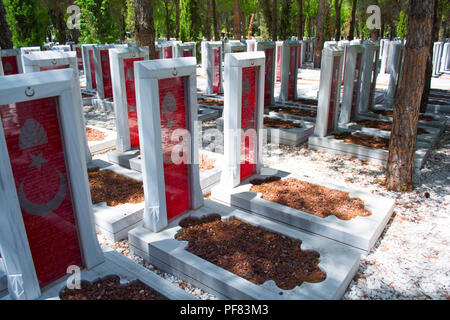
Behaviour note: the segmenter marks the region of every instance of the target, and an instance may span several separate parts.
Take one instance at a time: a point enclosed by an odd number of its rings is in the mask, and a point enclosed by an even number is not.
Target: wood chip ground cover
[[[144,192],[142,182],[137,181],[120,175],[108,170],[101,170],[97,168],[88,171],[89,181],[93,204],[97,204],[102,202],[106,202],[108,206],[116,206],[127,203],[139,203],[144,201]]]
[[[384,138],[380,137],[369,136],[358,133],[341,132],[343,133],[337,133],[333,134],[334,138],[338,140],[342,140],[347,143],[359,145],[367,147],[370,147],[378,149],[387,150],[389,149],[389,139]]]
[[[250,181],[253,185],[249,192],[262,193],[262,199],[274,202],[324,218],[333,215],[342,220],[350,220],[359,216],[365,217],[371,215],[371,212],[364,208],[364,201],[359,198],[350,198],[348,192],[332,189],[291,178],[282,181],[279,177],[270,177],[266,180],[259,179]]]
[[[109,276],[91,283],[87,281],[81,281],[81,289],[69,289],[66,287],[61,291],[60,296],[61,300],[168,300],[168,298],[162,295],[150,287],[138,280],[127,284],[121,284],[119,276]]]
[[[291,121],[278,119],[268,117],[264,117],[264,126],[273,128],[288,129],[300,128],[300,125]]]
[[[102,131],[91,128],[86,128],[86,132],[88,141],[101,141],[105,140],[106,136],[107,135],[103,132]]]
[[[302,109],[298,108],[282,107],[271,107],[270,110],[278,113],[294,115],[299,116],[316,118],[317,112],[314,110]]]
[[[271,232],[244,222],[234,218],[222,222],[220,215],[212,215],[201,219],[193,218],[188,218],[180,222],[183,231],[177,236],[177,240],[182,240],[190,242],[186,250],[255,284],[261,284],[272,279],[280,289],[290,290],[306,282],[318,283],[326,279],[326,273],[318,267],[320,255],[316,251],[310,250],[301,250],[301,240],[290,238],[278,233]]]

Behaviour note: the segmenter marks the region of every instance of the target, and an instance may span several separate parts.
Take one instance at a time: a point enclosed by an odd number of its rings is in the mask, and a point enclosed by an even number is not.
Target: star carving
[[[32,163],[28,166],[30,167],[34,167],[40,171],[42,166],[42,164],[44,164],[48,162],[49,161],[43,158],[43,153],[41,152],[37,155],[30,154],[31,162]]]

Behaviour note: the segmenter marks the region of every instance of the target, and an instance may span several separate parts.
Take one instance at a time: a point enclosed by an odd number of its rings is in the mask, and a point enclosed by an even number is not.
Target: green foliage
[[[76,0],[75,4],[81,7],[81,28],[80,33],[81,35],[80,40],[84,43],[114,43],[120,36],[120,28],[113,17],[111,2],[114,0]]]
[[[46,32],[48,25],[50,25],[50,19],[46,10],[40,6],[38,0],[3,0],[6,12],[6,18],[12,32],[12,36],[15,47],[26,46],[41,46],[45,40]]]
[[[402,38],[403,40],[406,37],[408,29],[408,14],[404,11],[403,10],[401,12],[400,11],[399,20],[396,31],[398,36]]]

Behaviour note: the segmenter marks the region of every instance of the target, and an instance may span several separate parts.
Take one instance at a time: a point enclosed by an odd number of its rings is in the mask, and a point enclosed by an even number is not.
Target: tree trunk
[[[342,1],[344,0],[334,0],[335,16],[336,14],[335,25],[335,41],[339,41],[341,36],[341,32],[340,28],[341,22],[341,11]]]
[[[316,41],[314,63],[314,68],[320,68],[321,64],[321,60],[323,45],[324,29],[325,7],[325,0],[319,0],[318,14],[317,21]]]
[[[170,40],[171,36],[170,25],[170,19],[169,2],[171,0],[164,0],[165,17],[166,27],[166,36],[167,40]]]
[[[180,0],[174,0],[176,13],[176,37],[178,41],[180,37]]]
[[[298,6],[298,17],[297,34],[297,38],[298,40],[302,40],[303,38],[304,30],[303,11],[303,0],[297,0]]]
[[[406,44],[404,63],[401,76],[400,89],[395,98],[393,109],[393,124],[390,141],[388,161],[386,171],[386,187],[390,190],[401,192],[412,191],[414,186],[414,158],[416,146],[417,131],[417,127],[421,97],[423,92],[426,64],[429,53],[429,47],[431,44],[433,24],[434,4],[435,0],[409,0],[409,6],[408,29],[408,40]]]
[[[65,44],[67,40],[66,32],[67,30],[66,19],[65,21],[64,13],[58,4],[55,4],[54,7],[49,9],[49,12],[51,20],[56,31],[56,41],[61,45]]]
[[[272,18],[270,2],[269,0],[259,0],[259,2],[261,9],[262,15],[260,21],[261,22],[260,27],[262,35],[262,38],[267,41],[268,40],[273,39],[272,36]]]
[[[218,25],[217,15],[216,6],[216,2],[215,0],[211,0],[212,2],[212,9],[213,21],[214,39],[215,41],[219,41],[220,39],[220,35]]]
[[[206,6],[207,4],[206,12],[205,25],[204,23],[205,32],[205,36],[208,41],[212,40],[211,39],[211,0],[206,0]]]
[[[425,77],[425,83],[421,101],[420,113],[425,113],[428,102],[431,85],[432,74],[433,66],[433,43],[438,40],[438,36],[440,24],[438,18],[438,0],[434,0],[434,12],[433,21],[432,40],[431,44],[429,48],[429,55],[427,61]]]
[[[273,0],[272,7],[272,41],[277,41],[277,26],[278,20],[277,15],[278,11],[277,4],[277,0]]]
[[[135,26],[136,30],[136,38],[137,46],[149,46],[149,55],[150,59],[156,59],[155,42],[155,31],[153,17],[153,0],[135,0],[135,8],[136,22]]]
[[[357,0],[352,0],[352,5],[351,18],[349,30],[348,40],[350,40],[350,41],[354,39],[355,27],[356,10],[357,6]]]
[[[12,34],[6,19],[6,13],[3,2],[4,1],[0,0],[0,45],[1,49],[12,49],[13,47]]]
[[[234,0],[234,38],[235,40],[239,40],[241,39],[240,24],[239,0]]]

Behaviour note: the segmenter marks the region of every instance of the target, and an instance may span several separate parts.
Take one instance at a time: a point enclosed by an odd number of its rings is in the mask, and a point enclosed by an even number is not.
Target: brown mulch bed
[[[264,126],[274,128],[287,129],[300,128],[300,125],[291,121],[286,120],[276,119],[268,117],[264,117]]]
[[[306,105],[315,106],[319,105],[318,104],[318,102],[316,101],[305,99],[296,99],[298,100],[293,100],[294,102]]]
[[[215,165],[216,160],[214,159],[212,159],[203,154],[200,154],[200,161],[199,168],[202,170],[211,170],[215,168],[214,163]]]
[[[69,289],[66,287],[61,291],[60,296],[61,300],[169,300],[169,299],[138,280],[125,285],[120,284],[120,278],[117,276],[109,276],[91,283],[87,281],[81,281],[81,289]]]
[[[107,135],[103,132],[92,128],[86,128],[86,132],[88,141],[101,141],[105,140],[106,136]]]
[[[429,104],[440,105],[449,105],[449,103],[437,100],[433,100],[429,99],[428,102]]]
[[[363,120],[361,121],[356,121],[357,124],[367,128],[373,128],[388,131],[392,131],[392,123],[390,122],[381,121],[373,120]],[[417,128],[417,134],[419,135],[423,134],[427,134],[430,133],[426,130],[422,128]]]
[[[393,111],[389,110],[370,110],[374,113],[385,116],[389,117],[393,117]],[[435,119],[433,117],[421,114],[419,116],[419,120],[422,121],[428,122],[429,121],[435,121]]]
[[[251,187],[250,192],[262,193],[262,198],[266,200],[274,202],[324,218],[333,215],[342,220],[350,220],[358,216],[368,216],[372,213],[364,208],[364,201],[358,198],[350,198],[348,192],[333,189],[290,178],[283,180],[269,181],[262,183],[259,182]]]
[[[389,150],[389,139],[378,137],[364,135],[357,133],[352,134],[347,132],[342,133],[334,134],[334,138],[339,140],[343,140],[348,143],[379,149],[385,150]]]
[[[83,92],[82,97],[83,98],[93,98],[94,96],[95,95],[84,94]]]
[[[317,112],[314,110],[310,110],[297,108],[283,107],[271,107],[270,110],[278,113],[294,115],[306,117],[316,118]]]
[[[289,290],[301,285],[304,281],[315,283],[325,280],[327,274],[318,267],[320,255],[315,251],[301,249],[301,241],[287,237],[281,234],[268,231],[233,218],[222,222],[220,215],[213,215],[199,219],[188,218],[180,222],[183,231],[177,236],[177,240],[184,240],[189,242],[187,250],[192,253],[257,285],[272,279],[280,289]]]
[[[202,98],[198,99],[198,104],[204,105],[217,106],[224,106],[224,102],[219,100],[213,99],[205,99]]]
[[[144,201],[144,191],[142,182],[120,175],[108,170],[101,170],[97,168],[88,171],[89,181],[93,204],[106,202],[108,206],[112,206],[112,207],[127,203],[140,203]]]

